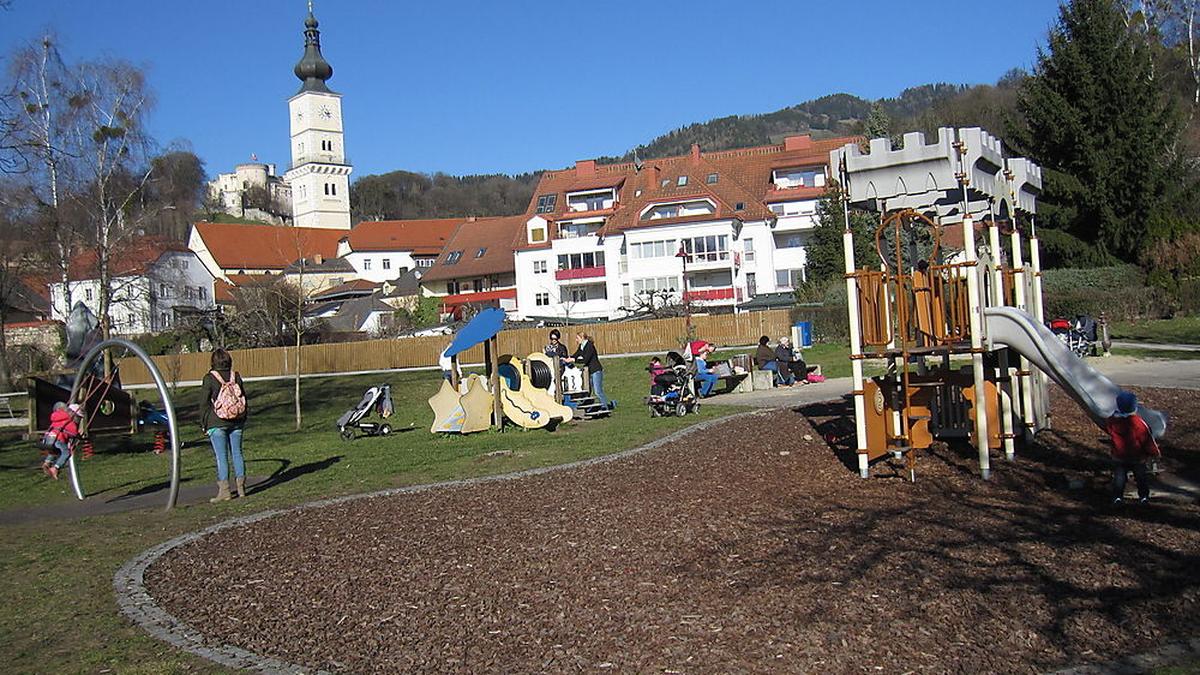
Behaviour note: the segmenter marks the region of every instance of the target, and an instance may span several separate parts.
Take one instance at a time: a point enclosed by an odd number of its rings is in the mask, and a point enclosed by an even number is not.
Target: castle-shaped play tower
[[[867,478],[871,461],[889,454],[905,457],[910,476],[915,478],[916,454],[937,439],[966,439],[977,448],[981,475],[990,476],[992,450],[1014,457],[1016,445],[1049,425],[1047,378],[1054,380],[1100,423],[1114,412],[1118,387],[1080,360],[1044,326],[1039,248],[1035,225],[1036,198],[1041,189],[1041,168],[1025,158],[1005,158],[1001,141],[979,128],[941,128],[932,144],[920,133],[906,133],[898,149],[886,138],[870,140],[868,153],[852,144],[831,152],[831,164],[839,173],[845,216],[844,248],[858,463],[861,475]],[[856,261],[849,209],[865,209],[879,214],[871,260]],[[1152,410],[1140,411],[1158,437],[1165,429],[1165,417]],[[866,364],[886,364],[884,375],[864,377]]]

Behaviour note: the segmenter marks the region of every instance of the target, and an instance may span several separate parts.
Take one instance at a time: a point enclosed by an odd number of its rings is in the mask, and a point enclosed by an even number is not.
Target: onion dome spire
[[[320,48],[320,33],[317,20],[312,12],[312,2],[308,2],[309,12],[305,22],[305,47],[303,56],[294,68],[294,74],[303,82],[299,92],[311,91],[329,93],[333,93],[324,83],[333,76],[333,68],[322,56]]]

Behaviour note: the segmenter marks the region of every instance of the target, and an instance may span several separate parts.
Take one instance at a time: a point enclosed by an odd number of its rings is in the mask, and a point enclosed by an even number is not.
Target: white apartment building
[[[805,247],[816,220],[816,207],[829,179],[829,151],[859,139],[843,138],[815,141],[807,136],[794,136],[777,145],[702,154],[697,145],[688,156],[612,165],[581,161],[572,169],[544,173],[527,212],[524,236],[514,247],[518,319],[613,319],[644,311],[648,302],[681,302],[685,297],[695,310],[732,311],[758,294],[789,291],[805,278]]]
[[[110,262],[111,316],[113,333],[120,335],[134,335],[157,332],[175,327],[179,314],[213,309],[215,305],[214,292],[214,278],[196,256],[181,244],[160,238],[144,238],[117,252]],[[81,302],[98,316],[100,311],[101,287],[94,254],[89,253],[72,260],[69,273],[70,305]],[[51,318],[65,321],[70,312],[62,282],[49,284],[51,299]]]

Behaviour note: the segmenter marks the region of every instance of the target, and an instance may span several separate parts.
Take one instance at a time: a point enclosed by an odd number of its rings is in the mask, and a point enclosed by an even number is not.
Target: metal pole
[[[1039,324],[1044,324],[1044,311],[1041,262],[1040,257],[1040,245],[1036,232],[1036,223],[1035,216],[1030,215],[1030,261],[1032,276],[1032,295],[1031,302],[1034,316]],[[1040,421],[1040,428],[1050,428],[1050,422],[1048,406],[1048,387],[1045,374],[1039,372],[1035,381],[1038,401],[1037,410]]]
[[[154,381],[165,408],[168,419],[168,428],[171,440],[171,462],[170,487],[166,510],[172,509],[177,502],[180,473],[180,451],[177,421],[174,408],[167,385],[152,359],[137,345],[122,339],[109,339],[101,342],[88,352],[79,366],[67,405],[76,403],[83,377],[90,370],[94,360],[109,347],[118,346],[124,347],[133,353],[143,362]],[[69,462],[72,486],[77,498],[83,501],[84,495],[75,461],[74,453],[70,453]]]
[[[1025,284],[1025,275],[1021,236],[1019,230],[1014,223],[1013,231],[1010,236],[1013,259],[1014,278],[1014,301],[1018,309],[1028,312]],[[1022,419],[1026,428],[1026,433],[1031,434],[1034,429],[1033,401],[1031,388],[1030,367],[1029,361],[1020,355],[1018,363],[1018,377],[1021,396]]]

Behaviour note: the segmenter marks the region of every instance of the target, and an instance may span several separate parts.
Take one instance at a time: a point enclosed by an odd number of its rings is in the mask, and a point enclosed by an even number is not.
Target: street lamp
[[[690,306],[690,299],[688,289],[687,268],[686,266],[690,256],[686,249],[685,244],[681,242],[680,249],[675,256],[682,260],[683,269],[682,282],[682,287],[683,291],[682,296],[685,315],[685,322],[687,339],[691,340],[693,337]]]

